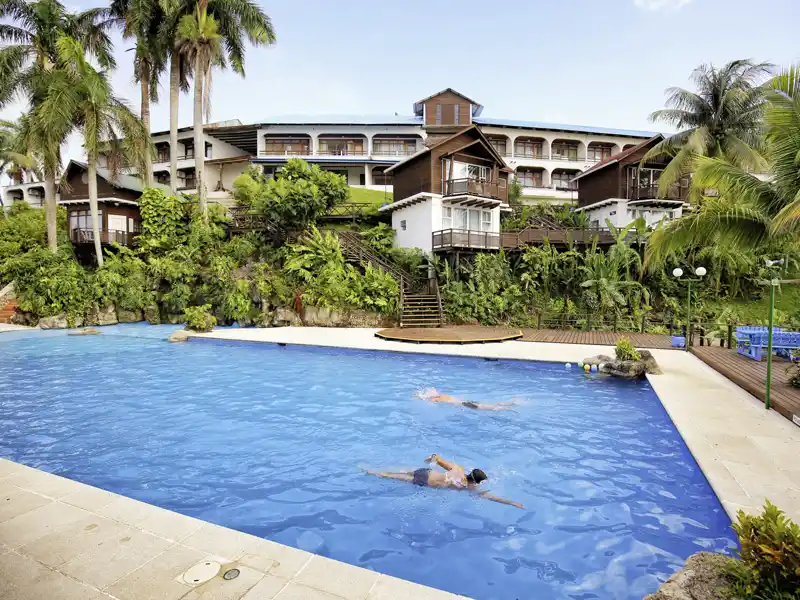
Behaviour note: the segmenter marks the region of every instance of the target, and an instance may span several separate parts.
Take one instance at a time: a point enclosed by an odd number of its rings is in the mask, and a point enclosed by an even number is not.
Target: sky
[[[485,106],[482,116],[655,131],[666,129],[647,120],[649,113],[663,106],[665,87],[674,86],[691,87],[690,72],[701,63],[723,64],[732,59],[751,58],[783,66],[800,60],[796,31],[800,16],[800,0],[526,0],[441,2],[433,0],[257,0],[273,21],[278,43],[268,48],[251,48],[246,55],[245,79],[231,72],[214,72],[211,121],[234,119],[249,123],[284,114],[410,114],[414,102],[449,86]],[[133,82],[131,42],[115,37],[118,68],[112,78],[116,93],[139,109],[139,87]],[[169,129],[168,78],[163,77],[161,102],[151,107],[153,132]],[[192,125],[191,95],[181,96],[180,126]],[[65,158],[83,158],[80,139],[73,138],[65,150]],[[65,0],[72,11],[102,4],[96,0]],[[17,117],[23,107],[13,105],[0,113],[1,118]]]

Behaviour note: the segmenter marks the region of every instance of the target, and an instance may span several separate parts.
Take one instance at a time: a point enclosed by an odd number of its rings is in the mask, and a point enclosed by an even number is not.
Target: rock
[[[160,324],[161,322],[159,309],[157,305],[153,304],[154,305],[149,305],[144,308],[144,317],[147,322],[151,324]]]
[[[10,318],[11,323],[16,325],[31,326],[36,326],[37,320],[33,313],[25,312],[17,310]]]
[[[716,600],[726,597],[724,591],[728,584],[724,571],[731,558],[719,554],[704,552],[700,552],[689,557],[683,568],[676,572],[665,581],[656,593],[645,596],[643,600]]]
[[[664,373],[660,368],[657,362],[650,351],[646,350],[640,350],[641,360],[644,364],[647,373],[653,375],[659,375]]]
[[[175,343],[186,342],[192,336],[189,332],[185,330],[176,330],[169,336],[168,341]]]
[[[111,305],[102,308],[97,305],[94,305],[86,319],[86,324],[91,325],[97,325],[101,326],[106,325],[110,325],[118,323],[115,306]]]
[[[609,356],[605,355],[597,355],[592,357],[584,359],[583,363],[591,366],[595,365],[599,367],[600,364],[605,364],[616,361],[615,359]]]
[[[303,310],[302,321],[305,326],[331,327],[338,327],[346,325],[345,315],[340,311],[326,307],[304,306]]]
[[[299,316],[290,308],[280,307],[275,309],[272,323],[276,326],[303,326],[303,322]]]
[[[137,310],[131,311],[123,309],[117,308],[117,316],[120,323],[128,323],[139,322],[144,320],[144,318],[142,310]]]
[[[67,317],[65,313],[62,313],[57,315],[40,319],[38,326],[42,329],[63,329],[68,327]]]
[[[353,310],[346,313],[346,325],[352,327],[377,328],[389,327],[394,325],[394,321],[391,317],[374,312],[359,310]]]
[[[185,323],[186,320],[184,314],[176,314],[168,313],[165,319],[166,323],[171,324],[180,324]]]
[[[276,311],[267,309],[263,309],[254,320],[255,327],[263,328],[272,327],[274,323],[275,319],[275,315]]]
[[[79,336],[98,335],[102,333],[97,329],[92,327],[88,327],[90,328],[80,329],[80,330],[68,333],[68,335],[73,336]]]

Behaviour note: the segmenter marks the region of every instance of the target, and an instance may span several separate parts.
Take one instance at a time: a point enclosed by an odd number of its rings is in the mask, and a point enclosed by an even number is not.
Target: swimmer
[[[414,396],[421,399],[434,403],[441,403],[457,405],[476,410],[494,411],[513,410],[512,407],[520,405],[521,402],[516,401],[492,404],[479,403],[471,401],[467,401],[445,394],[441,394],[434,388],[426,388],[417,392]]]
[[[442,458],[435,453],[423,461],[428,464],[434,463],[444,469],[444,473],[428,468],[423,468],[412,471],[398,472],[383,472],[365,471],[369,474],[384,478],[395,479],[423,486],[471,491],[488,500],[524,509],[522,504],[493,495],[486,491],[479,491],[478,486],[488,478],[482,470],[474,469],[467,473],[463,467],[455,463]]]

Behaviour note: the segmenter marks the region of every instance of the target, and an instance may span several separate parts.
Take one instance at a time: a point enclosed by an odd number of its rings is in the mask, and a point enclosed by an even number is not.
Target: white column
[[[544,158],[550,160],[552,159],[552,140],[544,137],[543,150]]]
[[[372,155],[373,141],[373,136],[369,135],[366,135],[366,146],[365,150],[367,155],[370,156]]]
[[[508,136],[511,145],[508,152],[509,156],[510,157],[514,157],[514,151],[516,140],[518,136]]]
[[[543,171],[542,179],[542,183],[545,188],[549,188],[551,185],[551,174],[550,172],[546,167]]]
[[[311,133],[311,142],[310,155],[317,155],[319,152],[319,135],[316,133]]]
[[[372,178],[371,165],[369,164],[364,164],[365,174],[365,186],[371,186],[372,184]]]

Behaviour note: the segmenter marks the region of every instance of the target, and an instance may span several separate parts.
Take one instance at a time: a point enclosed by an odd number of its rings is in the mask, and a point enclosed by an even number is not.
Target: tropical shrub
[[[785,516],[782,511],[767,501],[761,515],[748,515],[740,510],[737,515],[737,522],[732,525],[739,537],[741,548],[740,554],[741,563],[732,565],[730,574],[733,580],[732,590],[738,597],[792,600],[800,598],[800,527]]]
[[[211,312],[211,305],[206,304],[201,306],[195,306],[187,307],[184,312],[184,316],[186,321],[186,329],[201,332],[211,332],[216,324],[216,319]]]
[[[22,200],[13,204],[4,218],[0,218],[0,263],[34,248],[47,246],[45,219],[45,211],[41,209],[34,209]],[[60,206],[57,213],[57,221],[58,243],[59,247],[69,248],[66,230],[66,211]],[[1,283],[8,283],[4,279]]]
[[[116,252],[108,252],[103,267],[96,271],[94,279],[94,298],[100,306],[114,305],[125,310],[133,311],[142,309],[153,302],[153,295],[150,282],[146,273],[146,264],[131,250],[120,246]]]
[[[629,339],[625,337],[621,337],[617,342],[615,349],[615,353],[617,360],[624,361],[636,361],[641,360],[641,356],[637,349],[633,345]]]
[[[376,250],[381,253],[388,253],[392,248],[396,233],[394,229],[385,223],[381,223],[371,228],[360,231],[361,239],[367,244]]]

